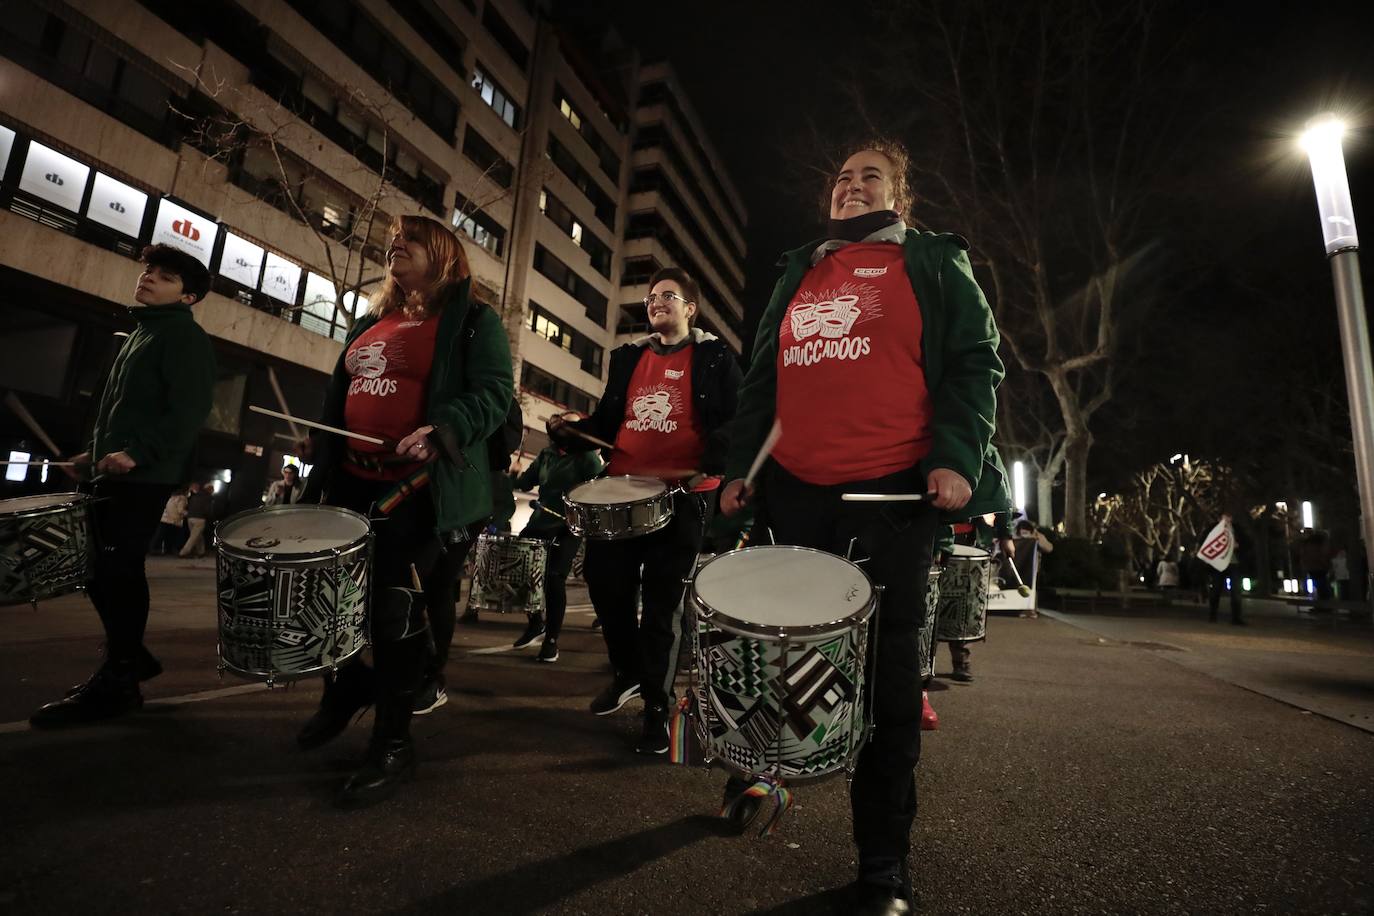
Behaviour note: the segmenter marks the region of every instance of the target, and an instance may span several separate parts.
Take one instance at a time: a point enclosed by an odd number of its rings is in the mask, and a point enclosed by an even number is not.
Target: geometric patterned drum
[[[336,667],[367,646],[367,611],[370,588],[371,528],[366,516],[338,507],[299,504],[266,507],[238,513],[215,526],[215,545],[217,550],[219,650],[221,666],[237,675],[274,681],[292,679]]]
[[[521,612],[538,615],[544,611],[544,584],[548,545],[544,540],[506,535],[483,534],[478,539],[476,550],[476,567],[472,583],[468,607],[470,611]]]
[[[992,559],[988,552],[963,545],[955,545],[952,555],[945,565],[940,582],[937,620],[935,638],[940,641],[964,641],[985,639],[989,589],[991,581]]]
[[[925,615],[919,638],[919,655],[921,667],[921,675],[923,682],[933,677],[935,640],[934,636],[940,601],[942,567],[932,564],[929,571],[925,605]]]
[[[0,605],[32,603],[83,588],[90,575],[92,540],[90,532],[89,499],[81,493],[66,492],[0,500]]]
[[[719,554],[700,567],[689,586],[687,604],[697,619],[693,628],[693,697],[698,734],[709,759],[717,759],[744,776],[803,781],[851,768],[867,734],[867,710],[864,699],[869,624],[876,606],[876,592],[861,568],[840,557],[812,549],[783,546],[758,546]]]

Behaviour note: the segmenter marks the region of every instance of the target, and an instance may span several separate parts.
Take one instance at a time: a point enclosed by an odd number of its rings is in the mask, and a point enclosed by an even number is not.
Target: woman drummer
[[[894,142],[856,144],[831,181],[826,236],[784,255],[784,271],[759,325],[751,366],[741,391],[721,499],[722,512],[733,515],[751,500],[757,504],[756,531],[770,531],[776,542],[868,557],[863,569],[884,590],[879,613],[874,692],[875,732],[858,759],[850,790],[859,868],[849,912],[893,914],[911,912],[910,833],[916,811],[914,771],[920,752],[921,680],[919,641],[928,571],[940,517],[957,520],[1007,507],[1001,462],[990,442],[994,430],[995,389],[1003,374],[993,316],[971,272],[965,242],[956,235],[916,232],[904,222],[911,203],[907,152]],[[784,431],[753,492],[741,479],[776,418]],[[842,503],[844,492],[931,493],[928,502]],[[726,812],[744,822],[755,805],[745,783],[733,779],[727,789]]]
[[[304,501],[319,501],[365,513],[372,519],[374,536],[370,623],[375,673],[356,658],[328,680],[319,708],[297,737],[302,749],[316,748],[341,733],[358,710],[375,701],[376,709],[372,738],[364,764],[343,786],[338,803],[357,807],[387,798],[415,769],[415,754],[408,728],[429,642],[423,594],[413,586],[425,577],[441,550],[437,531],[458,531],[491,513],[486,439],[506,419],[513,383],[508,338],[496,313],[470,300],[470,270],[465,252],[453,233],[436,220],[404,215],[393,226],[384,284],[368,312],[354,323],[329,383],[322,418],[325,423],[386,441],[384,447],[325,433],[312,440],[315,467]]]

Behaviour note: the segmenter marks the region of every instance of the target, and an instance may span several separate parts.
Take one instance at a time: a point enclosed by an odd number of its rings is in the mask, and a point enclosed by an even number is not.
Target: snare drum
[[[0,605],[31,603],[81,589],[90,578],[92,545],[89,498],[80,493],[68,492],[30,496],[0,500]]]
[[[921,675],[923,682],[933,677],[934,667],[935,629],[939,611],[941,576],[944,568],[932,563],[928,576],[928,583],[925,601],[925,616],[919,636],[919,654]]]
[[[863,570],[843,558],[804,547],[758,546],[719,554],[702,565],[688,587],[688,606],[693,614],[694,695],[699,736],[709,759],[718,759],[741,775],[798,781],[822,777],[841,769],[851,770],[867,734],[869,715],[863,699],[869,624],[877,605],[877,594]]]
[[[476,547],[476,563],[468,606],[469,611],[493,611],[500,612],[521,611],[532,614],[542,613],[544,608],[544,584],[548,545],[543,540],[505,535],[482,534],[478,539]]]
[[[239,513],[216,525],[214,542],[217,554],[219,650],[221,668],[243,676],[273,681],[293,679],[336,667],[367,646],[367,610],[370,593],[371,526],[365,515],[337,507],[298,504],[271,506]]]
[[[657,531],[669,524],[673,516],[673,491],[662,481],[653,477],[617,476],[586,481],[573,488],[564,498],[567,523],[573,534],[593,540],[618,540],[636,537]]]
[[[968,546],[955,545],[952,555],[946,564],[940,580],[939,601],[935,638],[940,641],[971,641],[985,639],[989,588],[991,580],[992,558],[988,552]]]

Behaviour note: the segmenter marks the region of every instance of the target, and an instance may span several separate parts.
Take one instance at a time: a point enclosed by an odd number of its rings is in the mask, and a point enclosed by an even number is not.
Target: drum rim
[[[968,562],[990,562],[992,558],[992,553],[982,548],[957,544],[952,547],[949,557],[951,561],[956,560]],[[958,550],[974,551],[970,553],[959,553]]]
[[[876,610],[880,592],[864,569],[846,558],[820,549],[793,545],[756,545],[749,547],[718,553],[697,568],[688,583],[687,594],[695,609],[710,612],[703,618],[708,622],[736,635],[753,638],[762,637],[779,641],[795,636],[822,636],[840,633],[863,626]],[[757,550],[786,550],[824,555],[847,563],[860,573],[870,590],[870,596],[863,606],[846,616],[830,622],[782,627],[761,625],[741,620],[710,605],[699,597],[695,582],[702,572],[718,559]]]
[[[478,542],[485,542],[489,544],[494,542],[507,543],[512,542],[527,543],[540,546],[547,549],[548,544],[548,540],[539,538],[527,537],[498,533],[494,534],[482,533],[477,538]]]
[[[265,672],[261,670],[240,668],[224,660],[222,634],[217,634],[217,664],[219,668],[245,680],[272,683],[292,682],[303,678],[317,675],[324,671],[334,671],[363,651],[371,645],[370,634],[364,626],[364,637],[354,651],[334,662],[307,669],[292,671]]]
[[[620,532],[591,531],[588,527],[575,524],[570,518],[567,525],[571,533],[576,536],[595,541],[610,541],[631,539],[654,533],[664,528],[672,522],[674,516],[670,514],[648,526],[632,527]],[[628,508],[631,504],[626,504],[616,508]]]
[[[564,494],[563,499],[565,506],[572,508],[622,508],[641,504],[667,496],[671,496],[673,491],[665,482],[657,478],[640,475],[615,475],[613,476],[601,477],[581,482]],[[662,489],[656,493],[632,500],[615,503],[599,503],[577,502],[570,498],[577,490],[589,485],[607,480],[634,480],[651,481],[660,485]]]
[[[61,491],[50,495],[55,496],[72,497],[64,501],[44,506],[12,512],[0,512],[0,522],[9,519],[19,519],[37,517],[44,515],[57,513],[74,508],[87,508],[86,504],[92,498],[88,495],[77,491]],[[32,494],[28,497],[11,497],[15,499],[25,499],[49,494]]]
[[[341,507],[319,504],[293,504],[264,506],[242,510],[214,524],[213,545],[219,555],[239,560],[267,562],[275,566],[297,565],[344,557],[365,547],[373,537],[370,520],[361,513]],[[221,537],[221,528],[250,515],[303,510],[327,510],[356,518],[361,521],[366,529],[362,535],[339,547],[307,552],[277,553],[252,551],[226,544]]]

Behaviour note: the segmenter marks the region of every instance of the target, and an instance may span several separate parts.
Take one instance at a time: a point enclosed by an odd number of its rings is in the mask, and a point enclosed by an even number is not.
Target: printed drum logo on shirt
[[[828,359],[857,360],[871,353],[871,339],[867,336],[851,335],[857,325],[883,317],[877,289],[866,283],[844,283],[839,288],[815,293],[804,291],[792,305],[780,332],[783,366],[809,366]],[[795,343],[787,344],[789,335]]]
[[[675,414],[681,415],[682,408],[680,392],[676,389],[664,386],[638,389],[630,407],[635,419],[625,421],[624,428],[635,432],[656,431],[667,434],[675,431],[678,427],[678,421],[669,418]]]
[[[388,358],[385,352],[387,341],[378,341],[350,349],[345,358],[345,368],[353,378],[348,390],[349,394],[369,393],[381,397],[388,396],[396,391],[398,381],[382,377],[388,368]]]

